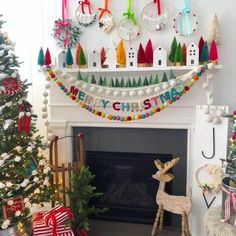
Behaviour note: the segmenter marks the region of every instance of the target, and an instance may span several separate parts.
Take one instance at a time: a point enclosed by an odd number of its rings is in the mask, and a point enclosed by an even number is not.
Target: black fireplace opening
[[[86,162],[92,173],[96,176],[93,183],[98,192],[102,192],[104,194],[99,198],[94,200],[90,203],[97,207],[102,208],[107,207],[110,209],[106,212],[97,216],[91,217],[97,219],[141,223],[146,223],[151,224],[155,218],[157,209],[156,198],[159,182],[151,176],[156,173],[157,169],[154,164],[154,160],[159,159],[163,162],[170,161],[174,156],[170,154],[144,153],[116,152],[88,151],[86,153]],[[171,218],[170,213],[166,212],[164,221],[165,225],[171,225]],[[171,182],[166,185],[166,192],[172,195],[172,184]]]

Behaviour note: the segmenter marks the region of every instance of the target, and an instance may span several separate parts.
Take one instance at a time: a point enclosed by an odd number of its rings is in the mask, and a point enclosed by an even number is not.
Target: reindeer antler
[[[162,171],[164,166],[162,162],[158,159],[154,161],[155,164],[158,170]]]
[[[168,171],[169,170],[174,166],[177,164],[180,159],[181,158],[174,158],[176,159],[172,159],[172,160],[165,163],[164,164],[164,168],[163,169],[164,173],[167,173]]]

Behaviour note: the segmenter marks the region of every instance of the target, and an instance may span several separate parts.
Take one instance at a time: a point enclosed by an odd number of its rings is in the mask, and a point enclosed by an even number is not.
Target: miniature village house
[[[187,56],[186,65],[189,66],[195,66],[199,65],[199,49],[197,45],[193,43],[192,43],[188,46],[187,50],[187,54],[186,58]]]
[[[88,68],[101,68],[101,61],[100,54],[95,50],[91,51],[88,55]]]
[[[167,66],[167,53],[166,51],[163,47],[159,46],[155,49],[154,54],[154,67],[157,68],[162,68]]]
[[[127,68],[137,68],[137,54],[136,50],[132,47],[129,47],[126,53],[126,58],[127,62],[126,65]]]
[[[66,52],[67,51],[63,50],[59,52],[57,56],[57,67],[60,69],[66,68]]]

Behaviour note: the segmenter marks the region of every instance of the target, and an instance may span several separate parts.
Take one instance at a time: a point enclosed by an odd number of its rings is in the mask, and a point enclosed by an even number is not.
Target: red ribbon
[[[161,5],[160,0],[154,0],[154,3],[157,3],[157,7],[158,15],[161,15]]]
[[[55,21],[56,29],[54,34],[54,38],[57,38],[58,34],[61,32],[62,28],[66,27],[65,28],[69,26],[69,22],[65,20],[61,20],[63,21]],[[66,36],[64,42],[64,47],[65,49],[68,43],[68,32],[66,29]]]
[[[91,9],[91,4],[89,0],[84,0],[77,2],[81,5],[82,13],[85,14],[85,9],[84,9],[86,5],[87,5],[89,12],[89,14],[92,14]]]
[[[68,219],[73,219],[74,217],[72,212],[71,209],[65,208],[60,208],[58,209],[54,209],[49,212],[45,218],[45,223],[48,227],[49,225],[49,221],[52,220],[52,224],[53,234],[52,236],[57,236],[57,228],[58,222],[57,224],[56,214],[59,213],[68,213]]]
[[[100,10],[101,12],[99,16],[99,19],[101,19],[101,18],[104,14],[104,13],[108,12],[107,13],[111,14],[110,10],[108,8],[108,0],[105,0],[105,2],[104,6],[105,4],[104,8],[98,8],[99,12]]]
[[[80,229],[76,232],[76,236],[88,236],[88,234],[84,229]]]

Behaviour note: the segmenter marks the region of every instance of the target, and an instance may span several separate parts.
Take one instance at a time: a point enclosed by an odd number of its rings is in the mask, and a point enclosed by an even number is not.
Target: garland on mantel
[[[187,93],[194,84],[206,71],[213,69],[214,65],[211,63],[199,66],[198,66],[189,72],[173,80],[159,84],[150,86],[145,86],[141,88],[105,88],[101,86],[92,84],[80,80],[70,79],[71,82],[76,84],[68,88],[62,81],[63,76],[61,71],[48,66],[43,68],[47,81],[54,81],[59,88],[63,91],[65,95],[81,107],[95,115],[109,120],[122,121],[120,122],[145,119],[160,112],[170,105],[179,100],[183,95]],[[113,108],[115,112],[127,112],[131,113],[127,115],[118,115],[110,113],[107,114],[104,110],[108,108]],[[48,102],[46,98],[43,102],[46,106]],[[50,84],[46,85],[46,89],[50,89]],[[48,94],[45,90],[44,94]],[[47,117],[46,113],[43,117]],[[102,109],[97,109],[98,106]],[[46,111],[48,109],[42,109]]]

